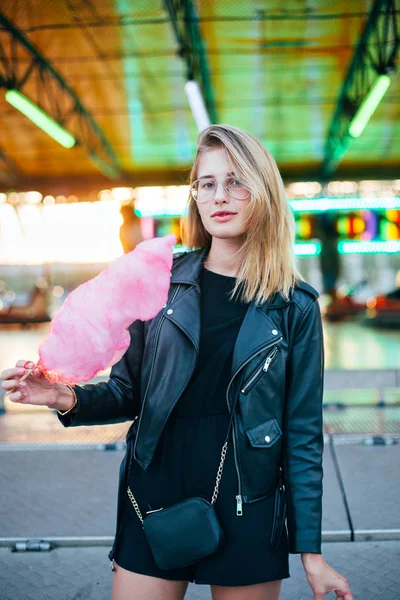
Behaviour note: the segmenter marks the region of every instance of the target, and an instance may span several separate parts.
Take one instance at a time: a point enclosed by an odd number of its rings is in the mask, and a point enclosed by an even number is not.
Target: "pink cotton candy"
[[[125,353],[130,343],[130,336],[127,328],[137,319],[144,321],[152,318],[160,311],[167,300],[173,256],[172,249],[176,241],[176,235],[168,235],[162,238],[156,238],[142,242],[132,251],[118,258],[97,276],[81,285],[69,294],[63,305],[53,317],[49,335],[40,346],[38,366],[50,381],[70,384],[87,381],[103,370],[115,364]]]

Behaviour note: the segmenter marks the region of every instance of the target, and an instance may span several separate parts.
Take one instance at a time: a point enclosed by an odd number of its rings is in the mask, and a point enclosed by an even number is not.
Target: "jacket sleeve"
[[[65,426],[94,425],[120,422],[133,419],[140,411],[140,380],[141,366],[144,347],[144,322],[137,320],[129,328],[131,343],[123,357],[112,367],[109,381],[93,384],[75,385],[74,389],[78,401],[76,406],[67,414],[63,416],[58,413],[59,420]]]
[[[304,552],[321,553],[322,505],[322,484],[323,474],[322,461],[324,445],[322,403],[323,395],[324,359],[322,321],[318,302],[314,299],[307,305],[295,326],[289,355],[286,385],[286,396],[284,416],[283,444],[287,505],[287,522],[290,554]]]

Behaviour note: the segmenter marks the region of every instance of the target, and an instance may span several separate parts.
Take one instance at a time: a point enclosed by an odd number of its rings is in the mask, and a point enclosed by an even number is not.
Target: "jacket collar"
[[[197,285],[202,268],[210,248],[207,247],[202,249],[194,251],[191,251],[178,258],[172,269],[171,279],[171,283],[180,284]],[[278,308],[286,306],[291,302],[291,297],[288,301],[279,293],[277,293],[263,304],[259,306],[259,310],[266,311],[264,310]]]
[[[171,278],[171,283],[178,284],[188,284],[195,285],[198,281],[202,267],[209,251],[209,247],[207,247],[202,249],[186,253],[180,257],[177,258],[176,263],[173,264]]]

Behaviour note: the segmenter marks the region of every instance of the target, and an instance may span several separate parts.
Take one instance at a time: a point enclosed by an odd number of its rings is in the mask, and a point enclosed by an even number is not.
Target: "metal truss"
[[[4,150],[0,149],[0,182],[9,185],[15,183],[18,177],[18,171],[15,165],[11,159],[7,155]]]
[[[358,44],[341,90],[334,115],[331,123],[325,148],[321,177],[328,177],[334,172],[353,139],[349,134],[349,125],[365,97],[378,75],[386,73],[390,75],[395,69],[396,59],[400,41],[398,15],[400,7],[400,0],[376,0],[367,20],[365,27]]]
[[[200,29],[199,18],[193,0],[164,0],[164,4],[172,23],[176,39],[179,45],[179,55],[186,61],[187,67],[187,78],[198,82],[204,94],[204,100],[212,123],[218,123],[213,85],[212,84],[206,51]]]
[[[29,82],[29,99],[40,107],[52,118],[72,133],[77,140],[77,144],[84,148],[89,156],[96,164],[102,173],[110,178],[117,178],[121,173],[116,155],[102,130],[74,92],[54,68],[31,42],[0,12],[0,24],[3,28],[0,32],[0,88],[17,89],[22,93]]]

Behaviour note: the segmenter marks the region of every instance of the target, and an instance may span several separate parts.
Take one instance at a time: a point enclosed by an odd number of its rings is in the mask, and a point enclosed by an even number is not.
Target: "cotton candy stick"
[[[159,312],[167,301],[173,255],[172,249],[176,241],[175,235],[168,235],[162,238],[156,238],[142,242],[132,251],[118,258],[97,276],[81,285],[70,293],[61,307],[53,317],[49,334],[39,348],[39,360],[36,366],[53,383],[71,384],[88,381],[101,371],[113,365],[124,355],[130,344],[129,326],[137,319],[144,321],[151,319]],[[24,379],[34,370],[32,369],[20,379]]]

